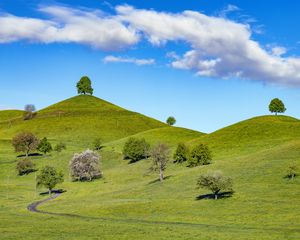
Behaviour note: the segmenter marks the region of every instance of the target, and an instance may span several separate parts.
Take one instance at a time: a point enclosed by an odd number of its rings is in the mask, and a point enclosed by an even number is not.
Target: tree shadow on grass
[[[67,191],[63,189],[54,189],[50,192],[52,193],[56,193],[54,194],[59,193],[63,193]],[[49,192],[47,191],[45,192],[40,193],[40,195],[49,195]]]
[[[219,200],[220,199],[227,198],[232,197],[232,196],[234,192],[232,191],[228,191],[226,192],[222,192],[217,194]],[[215,194],[203,194],[205,195],[200,195],[196,197],[196,200],[211,199],[215,199]]]
[[[39,153],[30,153],[29,155],[28,153],[28,157],[37,156],[43,156],[43,154]],[[26,155],[24,154],[20,154],[22,155],[18,155],[17,158],[26,157]]]
[[[156,179],[152,181],[151,181],[147,184],[149,185],[156,183],[161,181],[160,180],[159,177],[158,179]],[[165,177],[164,176],[164,181],[172,177],[172,175],[170,175]]]

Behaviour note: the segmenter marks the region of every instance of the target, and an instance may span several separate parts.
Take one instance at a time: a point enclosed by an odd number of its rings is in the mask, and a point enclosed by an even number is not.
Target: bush
[[[28,132],[28,133],[25,132],[23,133],[18,134],[13,138],[12,143],[13,147],[14,147],[16,152],[23,152],[28,156],[31,151],[36,150],[39,144],[39,139],[33,134]]]
[[[103,146],[102,147],[102,142],[101,138],[96,138],[93,143],[93,149],[96,150],[101,150]]]
[[[55,151],[59,153],[63,150],[66,150],[66,145],[63,143],[62,142],[58,143],[56,146],[55,144],[54,151]]]
[[[174,159],[174,163],[182,163],[188,160],[189,152],[189,150],[187,146],[183,143],[179,143],[173,157]]]
[[[189,166],[192,167],[198,166],[201,165],[206,165],[211,163],[212,157],[211,151],[209,150],[208,146],[203,144],[198,144],[200,145],[195,146],[192,150],[189,157]]]
[[[293,180],[297,175],[298,173],[297,174],[297,169],[296,165],[292,164],[293,165],[288,166],[286,174],[286,178]]]
[[[36,171],[35,166],[35,164],[29,159],[24,159],[19,161],[18,162],[16,168],[18,172],[18,175],[22,176],[23,175],[28,174],[32,172]]]
[[[129,138],[126,142],[123,148],[123,153],[124,159],[129,159],[131,162],[135,162],[148,157],[149,156],[149,152],[150,146],[145,140],[146,139]]]
[[[198,180],[197,184],[199,188],[203,188],[211,190],[214,195],[214,198],[217,199],[220,192],[220,191],[225,190],[233,191],[232,186],[232,179],[224,176],[223,175],[221,171],[213,171],[215,172],[210,172],[206,174],[200,176]]]
[[[88,149],[88,150],[85,151],[79,154],[75,154],[69,164],[70,170],[70,174],[73,180],[76,181],[90,181],[96,178],[98,178],[102,177],[102,174],[99,168],[99,161],[100,157],[97,152],[92,151]]]
[[[53,150],[52,147],[51,143],[48,141],[46,137],[44,137],[40,142],[37,148],[38,150],[39,151],[45,154],[51,152]]]

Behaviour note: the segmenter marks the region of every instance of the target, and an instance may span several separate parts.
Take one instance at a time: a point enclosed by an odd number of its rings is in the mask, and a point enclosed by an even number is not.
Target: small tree
[[[61,143],[56,144],[54,148],[54,151],[59,152],[57,153],[63,152],[61,151],[66,149],[66,147],[65,143],[59,142]]]
[[[189,166],[192,167],[198,166],[201,165],[205,165],[210,164],[210,163],[212,159],[212,154],[207,145],[202,144],[198,144],[200,145],[195,146],[192,150],[189,157]]]
[[[92,150],[87,150],[79,154],[75,154],[71,160],[69,164],[70,170],[70,174],[73,180],[76,181],[90,181],[96,178],[101,178],[102,174],[99,168],[99,163],[100,157],[97,152],[91,151]]]
[[[16,168],[18,172],[18,175],[23,175],[28,174],[32,172],[36,171],[35,166],[35,165],[31,160],[26,158],[27,159],[23,159],[19,161],[18,162]]]
[[[286,177],[290,179],[291,180],[292,180],[296,177],[298,173],[297,172],[297,166],[294,164],[292,164],[288,166],[286,173]]]
[[[79,81],[77,84],[77,88],[78,94],[85,94],[83,95],[88,94],[93,95],[93,89],[91,85],[91,81],[88,76],[83,76]]]
[[[188,160],[189,152],[189,150],[187,146],[183,143],[179,143],[173,157],[174,159],[174,163],[182,163]]]
[[[93,149],[96,150],[101,150],[102,148],[103,147],[101,138],[96,138],[93,143]]]
[[[176,119],[172,116],[171,116],[167,118],[166,123],[171,126],[172,126],[176,123]]]
[[[38,187],[43,186],[47,188],[49,192],[49,196],[50,195],[54,187],[58,184],[64,182],[63,175],[61,172],[57,172],[55,168],[50,166],[45,166],[41,171],[41,172],[37,177],[36,182],[37,180],[37,185]]]
[[[28,158],[29,153],[34,150],[36,150],[39,144],[39,140],[34,134],[27,132],[23,132],[25,133],[20,133],[15,136],[12,140],[12,144],[15,149],[16,152],[24,152]]]
[[[130,159],[132,163],[148,157],[149,149],[150,149],[150,145],[143,139],[134,138],[132,137],[127,140],[123,148],[123,153],[124,159]]]
[[[269,110],[271,113],[275,113],[276,116],[279,113],[283,113],[287,110],[286,109],[284,104],[280,99],[276,98],[272,100],[269,105]]]
[[[52,147],[51,143],[50,143],[46,137],[44,137],[40,142],[40,143],[37,148],[40,152],[45,153],[43,154],[49,153],[53,150]]]
[[[215,197],[215,199],[218,199],[218,194],[222,191],[226,190],[233,191],[232,188],[232,179],[224,176],[223,175],[221,171],[213,171],[215,172],[210,172],[206,174],[201,175],[198,180],[197,183],[197,184],[199,188],[203,188],[211,190]]]
[[[161,182],[164,180],[164,172],[167,166],[167,164],[169,160],[170,150],[168,146],[162,143],[159,143],[151,149],[150,154],[153,161],[150,171],[160,172],[159,173],[159,178]]]
[[[24,116],[24,120],[28,120],[32,119],[35,115],[35,111],[36,109],[34,105],[32,104],[27,104],[26,106],[25,104],[24,111],[25,111]]]

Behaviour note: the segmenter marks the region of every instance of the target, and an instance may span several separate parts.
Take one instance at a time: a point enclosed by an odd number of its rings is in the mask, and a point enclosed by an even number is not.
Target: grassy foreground
[[[161,123],[138,114],[135,116],[139,124],[129,124],[135,114],[116,107],[116,111],[125,111],[117,117],[127,119],[128,128],[122,128],[118,133],[118,128],[95,126],[97,133],[90,132],[81,126],[74,132],[61,130],[62,123],[57,123],[59,117],[41,117],[52,111],[50,107],[41,113],[39,118],[26,123],[20,119],[10,128],[0,122],[0,230],[2,239],[217,239],[300,239],[300,178],[290,181],[284,178],[286,167],[293,162],[300,166],[300,121],[289,117],[265,116],[248,120],[207,135],[186,129],[168,127]],[[49,136],[52,144],[62,139],[67,141],[67,150],[60,154],[54,153],[50,155],[32,158],[39,168],[45,165],[54,166],[65,173],[65,181],[59,187],[68,190],[58,198],[41,206],[41,210],[50,212],[72,214],[77,216],[56,216],[31,213],[26,208],[29,203],[45,198],[39,194],[43,189],[35,189],[35,173],[20,177],[16,175],[15,167],[17,159],[10,144],[11,136],[26,127],[31,127],[40,137]],[[167,178],[164,183],[159,183],[157,174],[146,174],[150,163],[148,159],[132,164],[122,159],[120,151],[125,140],[130,135],[143,137],[153,144],[157,141],[167,142],[172,148],[179,142],[186,142],[191,145],[202,142],[208,143],[214,152],[214,160],[211,165],[193,168],[170,164],[166,174]],[[68,163],[74,153],[85,149],[90,143],[88,136],[94,137],[103,134],[106,146],[100,153],[102,157],[101,167],[105,178],[90,182],[79,183],[70,181],[68,173]],[[196,180],[200,174],[213,169],[221,170],[233,178],[235,194],[230,198],[216,200],[197,200],[198,195],[210,193],[196,188]],[[63,118],[71,117],[69,127],[79,115],[86,114],[81,123],[94,122],[92,118],[96,114],[79,113],[83,108],[78,109]],[[110,115],[117,116],[109,103]],[[74,98],[85,105],[87,99]],[[57,110],[57,104],[52,107]],[[72,105],[72,101],[66,104]]]

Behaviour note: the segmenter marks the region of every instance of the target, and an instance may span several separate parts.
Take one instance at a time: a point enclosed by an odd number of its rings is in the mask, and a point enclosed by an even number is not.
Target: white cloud
[[[241,9],[235,5],[229,4],[225,7],[225,8],[220,11],[219,16],[223,18],[225,18],[228,14],[232,12],[238,11]]]
[[[151,65],[155,64],[155,60],[153,59],[141,59],[125,57],[115,56],[109,55],[110,56],[106,56],[103,60],[105,63],[132,63],[140,66],[141,65]]]
[[[288,56],[285,48],[276,45],[271,49],[262,47],[252,36],[253,32],[249,23],[241,23],[221,17],[210,16],[194,11],[186,11],[179,13],[160,12],[153,10],[136,9],[132,6],[122,5],[115,8],[116,14],[108,14],[98,10],[84,9],[77,9],[55,6],[42,7],[38,10],[47,15],[49,19],[28,18],[9,15],[0,15],[0,39],[1,43],[23,40],[47,43],[58,42],[83,44],[104,50],[119,50],[137,45],[142,39],[146,39],[154,46],[162,46],[169,42],[182,43],[190,48],[182,57],[175,53],[166,56],[172,58],[171,67],[194,71],[198,76],[206,76],[222,78],[236,77],[253,80],[257,80],[271,83],[300,86],[300,58]],[[155,63],[154,59],[141,59],[107,56],[105,62],[124,62],[142,65]],[[227,11],[233,11],[238,10],[235,6],[228,6]]]
[[[213,17],[194,11],[186,11],[177,14],[148,10],[136,9],[130,6],[118,6],[117,11],[121,19],[144,34],[147,39],[154,45],[161,45],[171,41],[181,41],[189,44],[191,49],[179,59],[172,62],[173,67],[182,69],[191,70],[200,76],[205,76],[225,78],[234,76],[241,78],[280,84],[295,85],[300,86],[300,57],[282,57],[281,54],[285,53],[284,48],[279,46],[270,53],[251,38],[252,33],[249,25],[235,22],[227,19],[217,17]]]
[[[27,40],[33,42],[37,42],[50,43],[54,42],[73,43],[85,44],[97,48],[105,50],[119,50],[135,44],[139,41],[139,37],[135,30],[125,25],[115,17],[106,15],[99,11],[86,11],[57,6],[41,7],[40,11],[49,15],[51,20],[47,20],[31,18],[19,17],[11,15],[4,15],[0,16],[0,42],[4,43],[21,40]]]

